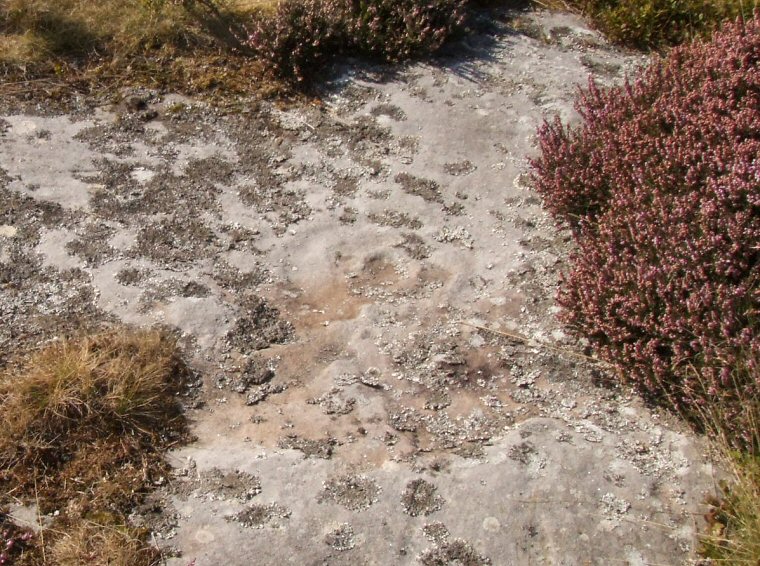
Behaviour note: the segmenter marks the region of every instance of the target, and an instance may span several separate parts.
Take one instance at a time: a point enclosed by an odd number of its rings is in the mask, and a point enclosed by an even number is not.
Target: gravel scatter
[[[442,508],[444,501],[442,497],[437,493],[437,488],[431,483],[423,479],[415,479],[408,483],[401,497],[402,505],[405,513],[413,517],[422,515],[427,516]]]
[[[449,539],[450,535],[448,528],[441,522],[435,522],[433,523],[425,524],[423,527],[423,534],[429,541],[439,545],[444,543]]]
[[[324,542],[333,549],[339,551],[345,551],[353,549],[356,545],[354,531],[351,525],[347,523],[343,523],[327,534],[324,539]]]
[[[418,218],[413,217],[406,213],[393,210],[386,210],[381,213],[369,213],[368,218],[371,222],[380,226],[388,226],[396,228],[400,228],[403,227],[414,230],[422,228],[423,224]]]
[[[536,453],[536,448],[530,441],[526,441],[511,447],[509,451],[509,458],[522,464],[526,465],[530,462],[532,455]]]
[[[247,360],[239,375],[232,381],[231,388],[234,391],[241,394],[245,393],[253,386],[261,386],[266,384],[274,378],[275,374],[275,370],[271,363],[259,356],[255,355]]]
[[[319,397],[307,400],[307,403],[320,406],[325,414],[330,415],[346,415],[353,411],[356,404],[356,399],[352,397],[345,397],[342,393],[342,389],[338,388],[333,388],[327,393]]]
[[[235,499],[242,503],[246,503],[262,492],[260,479],[250,474],[236,470],[228,471],[213,468],[197,474],[194,469],[178,477],[172,485],[172,492],[185,500],[190,496],[208,501]]]
[[[394,179],[403,189],[408,194],[420,197],[427,202],[439,203],[443,203],[443,197],[439,186],[437,182],[432,180],[420,178],[407,173],[399,173]]]
[[[244,527],[249,528],[261,529],[266,527],[277,528],[284,525],[284,521],[290,518],[291,514],[290,510],[276,503],[272,503],[267,505],[259,504],[254,504],[247,507],[242,511],[234,515],[226,517],[227,521],[238,523]]]
[[[281,448],[298,450],[303,453],[306,458],[314,458],[329,459],[332,457],[334,449],[339,443],[337,439],[333,438],[328,438],[320,440],[316,440],[304,438],[297,435],[287,435],[278,442],[278,446]]]
[[[378,501],[381,490],[377,483],[372,479],[362,475],[345,475],[333,478],[325,482],[322,492],[317,499],[321,502],[328,501],[341,505],[352,511],[360,511],[365,510]]]
[[[269,305],[265,300],[258,296],[249,294],[241,300],[241,307],[242,315],[235,322],[232,329],[227,334],[228,344],[244,352],[248,352],[267,348],[272,344],[283,344],[293,337],[294,330],[290,323],[280,318],[278,309]]]
[[[449,175],[456,176],[462,176],[467,175],[475,171],[477,167],[469,160],[461,160],[463,161],[445,163],[444,169]]]
[[[444,542],[435,548],[424,551],[419,557],[419,562],[424,566],[487,566],[492,564],[491,559],[482,555],[468,542],[462,539],[454,539],[450,541]]]
[[[274,384],[268,383],[263,385],[251,388],[248,392],[245,403],[248,406],[252,406],[257,405],[268,398],[271,395],[281,393],[287,389],[287,385],[283,384]]]

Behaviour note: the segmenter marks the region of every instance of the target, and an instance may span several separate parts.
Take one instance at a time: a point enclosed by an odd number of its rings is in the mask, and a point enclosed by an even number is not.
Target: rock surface
[[[552,299],[570,242],[543,211],[527,176],[537,124],[555,114],[573,120],[572,98],[591,72],[603,84],[617,83],[643,60],[612,48],[571,15],[523,11],[497,21],[435,62],[411,65],[390,78],[377,69],[350,69],[326,86],[321,102],[284,107],[262,103],[233,114],[178,97],[143,92],[144,108],[85,108],[71,116],[4,107],[0,128],[0,352],[4,355],[77,327],[117,321],[174,328],[204,381],[203,403],[191,413],[198,441],[169,454],[177,472],[155,496],[159,516],[136,518],[154,527],[159,544],[177,550],[171,565],[266,564],[672,564],[688,559],[703,495],[713,483],[700,440],[620,387],[562,331]]]

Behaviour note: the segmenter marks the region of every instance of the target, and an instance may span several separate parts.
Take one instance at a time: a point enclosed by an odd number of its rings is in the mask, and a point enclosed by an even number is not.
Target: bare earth
[[[170,454],[177,476],[157,480],[160,488],[133,520],[153,526],[157,543],[177,551],[169,565],[370,564],[676,564],[688,560],[714,474],[701,441],[668,416],[649,409],[629,391],[614,387],[604,369],[578,355],[584,347],[567,336],[555,319],[554,292],[570,244],[567,235],[557,231],[529,186],[528,167],[538,123],[555,114],[573,120],[572,98],[591,72],[603,84],[616,84],[643,60],[610,47],[573,16],[531,12],[495,24],[434,63],[413,65],[388,78],[367,67],[352,67],[326,87],[322,103],[283,107],[261,103],[228,113],[188,99],[143,92],[119,106],[82,107],[69,114],[5,105],[0,120],[0,356],[80,326],[120,321],[143,326],[164,325],[176,330],[204,386],[190,413],[197,441]]]

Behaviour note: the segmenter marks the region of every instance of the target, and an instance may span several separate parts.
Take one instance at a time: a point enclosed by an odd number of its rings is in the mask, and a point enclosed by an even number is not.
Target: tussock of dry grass
[[[720,480],[714,495],[708,497],[706,501],[710,509],[705,516],[706,526],[699,536],[697,552],[701,557],[711,559],[713,563],[728,566],[760,566],[760,398],[750,389],[741,384],[760,383],[758,360],[754,357],[737,364],[732,373],[735,379],[727,388],[735,402],[730,411],[721,401],[705,402],[696,405],[696,415],[681,415],[692,421],[696,418],[701,429],[710,440],[718,466],[728,474]],[[703,398],[708,398],[708,385],[700,380]],[[736,423],[740,423],[741,434],[737,435]]]
[[[36,503],[41,513],[60,512],[59,518],[50,528],[44,545],[56,558],[55,564],[153,564],[156,555],[143,541],[145,533],[125,527],[127,515],[159,476],[168,473],[161,451],[184,437],[186,425],[176,396],[188,372],[178,353],[175,341],[164,333],[153,331],[113,331],[56,342],[31,355],[0,375],[0,495],[0,507],[14,499]]]
[[[714,563],[729,566],[757,566],[760,562],[760,399],[748,393],[734,382],[735,396],[739,399],[742,410],[740,415],[728,414],[719,403],[703,405],[700,416],[708,435],[713,441],[718,461],[722,468],[728,471],[728,476],[720,481],[716,495],[707,499],[711,510],[705,515],[707,527],[699,539],[699,553],[701,557],[713,559]],[[745,364],[741,369],[748,376],[746,381],[760,382],[757,359]],[[728,431],[732,430],[726,419],[737,419],[742,423],[745,433],[741,442],[737,442]]]
[[[58,566],[79,566],[86,564],[116,566],[153,566],[160,563],[160,554],[158,550],[145,544],[139,531],[122,526],[114,526],[80,521],[52,544],[50,550],[50,560]]]
[[[5,79],[5,85],[0,84],[0,94],[31,94],[24,81],[44,79],[57,86],[44,92],[50,97],[57,98],[73,87],[84,92],[113,92],[114,88],[127,85],[142,85],[154,88],[170,88],[184,92],[196,92],[211,89],[233,92],[254,91],[261,75],[260,70],[245,54],[240,38],[245,35],[245,24],[252,14],[274,4],[271,0],[98,0],[0,0],[0,77]]]
[[[59,342],[29,357],[19,369],[0,375],[0,399],[3,409],[0,419],[0,464],[3,468],[53,466],[67,460],[83,444],[125,435],[145,443],[164,439],[165,431],[171,432],[180,420],[180,413],[173,396],[178,386],[177,379],[182,372],[173,342],[158,332],[123,333],[115,332]]]
[[[187,50],[197,47],[207,49],[228,38],[225,24],[241,21],[253,12],[271,3],[271,0],[194,0],[179,2],[163,0],[18,0],[0,0],[0,32],[6,42],[26,43],[29,47],[26,51],[27,58],[38,62],[53,57],[80,56],[97,54],[127,57],[148,50],[162,49]],[[14,53],[0,53],[0,62],[14,56]]]
[[[194,39],[195,31],[188,20],[188,16],[180,6],[172,3],[151,7],[150,3],[139,0],[103,0],[96,2],[88,0],[1,0],[0,5],[0,21],[6,42],[26,43],[28,47],[22,51],[23,60],[18,59],[19,53],[3,53],[0,57],[6,59],[10,55],[19,63],[41,63],[53,57],[76,55],[82,56],[92,52],[110,50],[117,55],[129,53],[147,47],[178,42],[188,43]]]
[[[760,561],[760,456],[739,453],[723,449],[721,459],[726,465],[730,472],[729,478],[721,483],[721,493],[710,501],[711,509],[706,516],[708,527],[706,531],[700,538],[700,555],[714,560],[716,564],[756,566]],[[760,435],[756,428],[756,434]]]

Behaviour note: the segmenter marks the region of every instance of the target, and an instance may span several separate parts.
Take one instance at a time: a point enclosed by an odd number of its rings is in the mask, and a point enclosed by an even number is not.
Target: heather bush
[[[723,21],[741,16],[750,18],[754,8],[757,4],[755,0],[570,0],[570,4],[579,8],[589,16],[597,27],[613,41],[640,48],[652,48],[679,44],[692,38],[709,34]]]
[[[34,538],[33,534],[30,530],[21,528],[14,524],[7,515],[7,512],[0,508],[0,566],[6,566],[12,564],[22,556],[30,542]]]
[[[562,282],[558,298],[568,323],[581,333],[642,392],[654,399],[663,400],[695,421],[718,418],[731,443],[752,443],[751,424],[756,423],[760,390],[760,210],[760,14],[747,21],[729,24],[712,39],[673,49],[666,59],[656,59],[639,77],[621,87],[603,91],[592,82],[577,104],[584,123],[575,129],[556,121],[544,124],[539,133],[541,156],[533,162],[535,185],[547,208],[572,230],[578,247],[571,257],[571,269]]]
[[[428,0],[424,3],[417,0],[283,0],[273,12],[261,11],[251,24],[248,44],[258,56],[265,61],[277,77],[303,83],[314,77],[324,64],[341,53],[353,53],[387,61],[398,61],[434,52],[453,34],[463,28],[466,0]]]
[[[349,34],[351,43],[360,52],[373,57],[389,61],[400,61],[417,55],[435,52],[453,34],[462,29],[465,17],[466,0],[351,0],[351,19],[349,23]]]
[[[262,12],[251,23],[250,34],[248,42],[258,57],[264,60],[275,74],[281,77],[303,82],[311,78],[327,60],[342,51],[346,43],[348,7],[342,0],[284,0],[277,5],[274,13]]]

